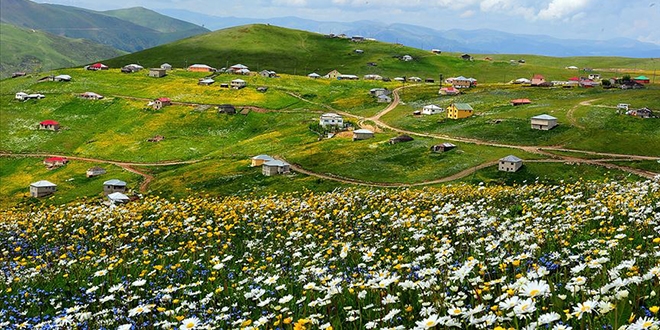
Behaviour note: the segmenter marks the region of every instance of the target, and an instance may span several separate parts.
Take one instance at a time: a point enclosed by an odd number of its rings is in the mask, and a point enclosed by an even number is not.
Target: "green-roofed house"
[[[468,104],[466,103],[454,103],[447,107],[447,114],[448,118],[453,119],[457,119],[466,118],[472,116],[474,112],[473,108]]]
[[[638,83],[643,84],[648,84],[650,83],[650,79],[647,77],[643,75],[640,75],[640,76],[632,78],[632,80]]]

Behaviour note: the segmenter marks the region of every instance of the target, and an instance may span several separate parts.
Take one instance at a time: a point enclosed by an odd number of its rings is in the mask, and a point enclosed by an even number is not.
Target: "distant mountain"
[[[209,31],[204,28],[165,16],[143,8],[135,8],[106,12],[99,12],[75,7],[49,4],[40,4],[25,0],[1,0],[0,5],[0,21],[20,27],[46,31],[52,34],[73,38],[82,38],[130,52],[140,50]]]
[[[490,54],[531,54],[551,56],[619,56],[641,58],[660,57],[660,46],[624,38],[605,40],[590,40],[562,39],[541,35],[516,34],[486,29],[474,30],[463,30],[457,29],[442,31],[427,27],[405,24],[386,24],[370,21],[344,22],[323,22],[293,17],[261,19],[230,17],[218,17],[177,9],[164,9],[158,11],[164,14],[201,25],[213,30],[235,26],[257,23],[270,24],[313,32],[358,35],[375,38],[382,41],[397,43],[423,49],[437,48],[445,51]]]
[[[3,23],[0,27],[0,49],[2,50],[0,58],[0,79],[10,76],[12,72],[21,71],[31,72],[46,71],[58,68],[76,66],[108,58],[119,56],[125,53],[114,48],[83,39],[73,39],[54,35],[41,31],[21,28]]]

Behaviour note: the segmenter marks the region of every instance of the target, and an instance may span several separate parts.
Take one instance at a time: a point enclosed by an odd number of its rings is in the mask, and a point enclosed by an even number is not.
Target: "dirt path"
[[[33,158],[56,157],[66,158],[72,160],[76,160],[114,165],[120,167],[125,170],[139,175],[143,177],[143,181],[139,188],[140,192],[146,192],[149,184],[153,181],[154,177],[148,173],[135,169],[134,166],[143,166],[147,167],[160,166],[167,166],[187,164],[193,164],[202,160],[176,161],[166,161],[150,163],[127,162],[84,157],[57,154],[39,153],[13,153],[1,152],[0,157],[29,157]]]

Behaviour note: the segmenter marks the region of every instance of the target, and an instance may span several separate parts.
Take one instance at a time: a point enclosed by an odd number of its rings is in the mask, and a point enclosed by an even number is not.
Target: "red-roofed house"
[[[59,130],[59,124],[57,121],[51,120],[44,120],[46,121],[42,121],[39,125],[39,129],[44,130],[50,130],[55,131]]]
[[[633,81],[642,84],[648,84],[650,83],[650,79],[648,77],[641,75],[640,76],[632,78]]]
[[[97,63],[90,65],[86,67],[88,70],[107,70],[108,68],[108,66],[103,64],[99,62],[100,63]]]
[[[439,89],[439,94],[444,95],[456,95],[460,93],[460,92],[457,88],[451,87],[444,87]]]
[[[545,83],[545,77],[539,74],[535,74],[532,78],[531,83],[532,86],[537,86],[542,84]]]
[[[58,167],[66,165],[68,163],[68,159],[67,158],[59,157],[49,157],[51,158],[46,158],[43,162],[46,166],[50,168],[54,167]]]
[[[515,99],[510,101],[511,105],[515,106],[527,104],[529,104],[532,102],[528,99]]]

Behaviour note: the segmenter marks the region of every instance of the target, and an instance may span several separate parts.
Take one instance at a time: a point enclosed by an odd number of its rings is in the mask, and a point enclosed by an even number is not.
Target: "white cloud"
[[[574,13],[586,7],[592,0],[552,0],[546,8],[540,10],[537,16],[540,19],[546,20],[550,20],[561,19]]]
[[[273,3],[274,5],[285,6],[290,6],[303,7],[307,5],[307,0],[274,0]]]
[[[476,12],[473,10],[468,10],[462,13],[461,13],[459,17],[464,18],[468,18],[474,16]]]

